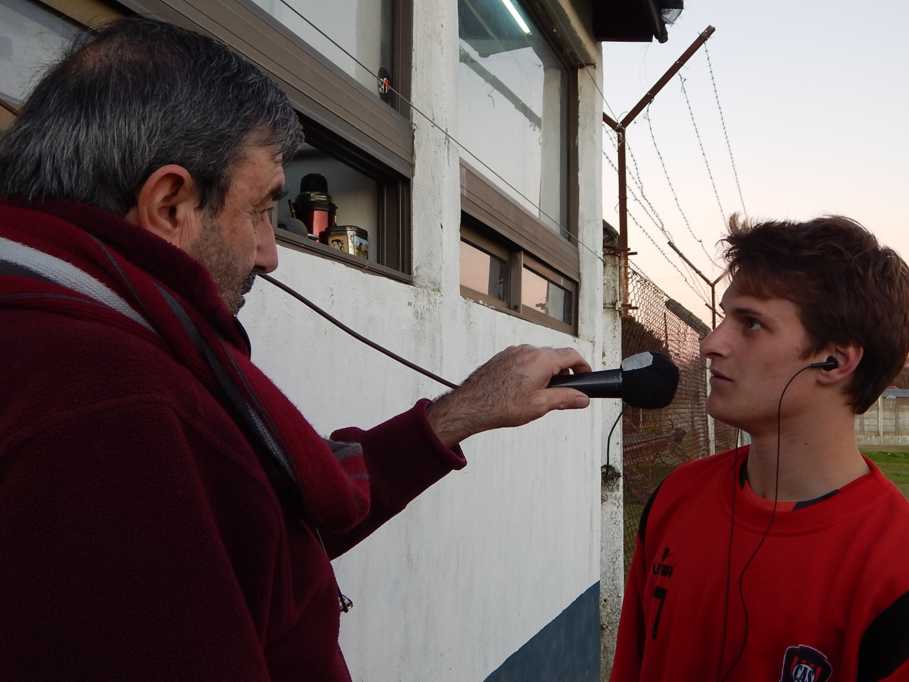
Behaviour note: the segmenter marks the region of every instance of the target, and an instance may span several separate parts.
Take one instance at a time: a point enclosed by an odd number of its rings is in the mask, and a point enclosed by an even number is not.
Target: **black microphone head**
[[[678,385],[679,371],[669,358],[660,353],[644,352],[626,358],[622,363],[622,398],[630,406],[648,409],[664,408],[672,402]]]

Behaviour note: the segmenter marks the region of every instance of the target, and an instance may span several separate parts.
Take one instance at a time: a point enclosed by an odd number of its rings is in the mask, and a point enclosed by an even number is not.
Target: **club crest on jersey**
[[[831,679],[833,670],[829,661],[824,654],[810,646],[804,645],[795,645],[787,647],[785,654],[781,673],[780,682],[827,682]]]

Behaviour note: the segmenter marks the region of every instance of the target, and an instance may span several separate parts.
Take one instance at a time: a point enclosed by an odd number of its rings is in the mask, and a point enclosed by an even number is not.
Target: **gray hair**
[[[274,147],[286,158],[295,154],[304,139],[297,115],[285,94],[257,67],[214,39],[154,20],[130,17],[77,38],[64,57],[39,81],[12,127],[0,139],[0,197],[35,202],[67,200],[90,204],[123,216],[135,204],[139,188],[157,168],[174,163],[187,169],[197,185],[201,207],[215,213],[222,208],[233,165],[250,143]]]

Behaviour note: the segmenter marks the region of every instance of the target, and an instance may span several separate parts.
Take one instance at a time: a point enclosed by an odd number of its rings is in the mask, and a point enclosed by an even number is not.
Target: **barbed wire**
[[[680,275],[687,285],[691,288],[696,284],[701,284],[698,280],[694,280],[694,285],[685,273],[681,271],[664,250],[659,245],[652,236],[640,223],[630,210],[626,208],[626,215],[631,218],[633,223],[638,226],[652,244],[656,247],[657,251],[672,267],[678,271]],[[694,290],[700,297],[705,298],[707,294],[703,291]],[[619,210],[619,204],[615,203],[612,208],[616,214]],[[629,264],[631,263],[629,257]],[[635,267],[639,267],[637,264]]]
[[[673,241],[672,236],[665,227],[661,218],[657,215],[652,214],[645,203],[638,197],[633,188],[629,186],[627,189],[632,198],[638,203],[645,214],[669,241]],[[609,157],[605,150],[602,151],[603,156],[618,175],[618,167],[614,161]]]
[[[743,212],[747,215],[747,210],[745,204],[741,185],[727,129],[723,108],[721,104],[709,50],[705,43],[704,48],[709,72],[713,88],[715,99],[719,113],[723,132],[737,189]]]
[[[631,158],[634,170],[632,177],[640,193],[642,199],[647,205],[650,211],[659,223],[660,230],[665,234],[670,241],[674,241],[668,227],[651,201],[647,196],[644,187],[636,157],[628,140],[626,135],[625,146],[629,156]],[[616,152],[618,150],[616,145]]]
[[[650,104],[648,106],[643,117],[647,120],[651,139],[664,175],[677,208],[688,231],[714,266],[720,268],[712,255],[707,250],[702,240],[694,231],[681,205],[677,192],[669,174],[667,165],[655,137],[652,120]]]
[[[685,84],[685,77],[680,73],[679,78],[682,93],[687,106],[690,118],[708,175],[722,218],[722,224],[726,225],[726,213],[722,205],[710,165],[694,115]]]
[[[626,208],[626,212],[632,219],[645,233],[648,238],[656,247],[658,251],[681,276],[688,286],[706,301],[708,295],[705,290],[697,291],[688,278],[677,266],[672,260],[633,216],[630,209]],[[649,213],[646,205],[638,197],[630,186],[628,189],[631,196],[641,208],[644,213],[658,229],[660,229],[667,241],[674,242],[671,235],[662,227],[661,223],[654,216]],[[618,169],[616,163],[609,157],[605,150],[603,150],[603,156],[612,168],[618,173]],[[702,284],[699,278],[695,278],[694,281],[698,286]],[[618,206],[614,209],[618,212]]]
[[[668,263],[672,266],[686,284],[695,294],[701,301],[710,305],[703,292],[698,290],[691,282],[682,270],[675,264],[647,230],[637,219],[631,211],[627,211],[628,216],[643,233],[651,243]]]

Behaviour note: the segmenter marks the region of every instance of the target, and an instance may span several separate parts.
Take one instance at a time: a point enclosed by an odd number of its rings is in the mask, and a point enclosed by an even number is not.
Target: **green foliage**
[[[868,451],[863,453],[877,464],[883,474],[897,486],[909,500],[909,452],[875,451]]]

